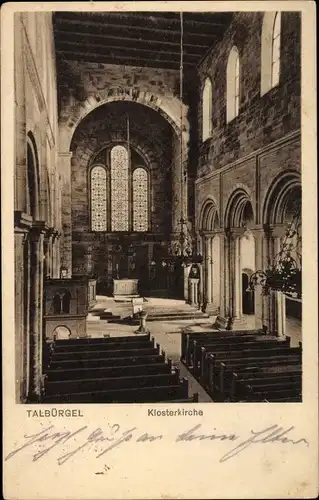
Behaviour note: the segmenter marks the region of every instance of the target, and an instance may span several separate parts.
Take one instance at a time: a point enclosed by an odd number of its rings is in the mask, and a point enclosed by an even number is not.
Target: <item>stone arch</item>
[[[211,197],[206,200],[202,206],[200,214],[200,219],[199,221],[200,229],[206,231],[210,231],[214,230],[220,226],[218,209],[217,204],[213,197]]]
[[[225,228],[237,228],[242,227],[248,222],[255,222],[255,215],[252,202],[251,195],[246,187],[238,187],[230,194],[226,207],[224,218]]]
[[[159,96],[155,94],[131,88],[125,89],[117,88],[109,88],[91,95],[83,102],[76,105],[73,109],[73,114],[69,117],[67,121],[60,122],[60,150],[65,152],[70,151],[70,148],[73,136],[77,128],[85,117],[99,107],[112,102],[126,101],[143,105],[152,109],[160,114],[172,127],[177,135],[180,136],[181,126],[181,101],[176,97],[168,99],[164,96]],[[189,137],[189,124],[187,118],[187,106],[183,104],[183,128],[182,132],[183,136],[184,150],[186,154]]]
[[[154,155],[150,149],[146,153],[144,148],[143,148],[134,140],[130,140],[130,147],[142,157],[145,163],[144,168],[149,169],[151,164],[154,159]],[[125,145],[125,140],[110,140],[104,142],[91,156],[90,160],[88,162],[89,168],[96,165],[95,160],[101,152],[105,149],[109,148],[113,145],[117,144],[121,144]],[[87,146],[86,155],[93,151]]]
[[[40,185],[39,166],[38,151],[35,139],[33,134],[29,131],[27,135],[27,201],[27,211],[32,215],[33,219],[38,219],[40,210]]]
[[[269,188],[265,198],[262,214],[262,219],[264,224],[283,224],[285,221],[285,216],[287,205],[293,194],[296,194],[296,201],[301,200],[301,177],[299,172],[293,171],[291,170],[277,176]]]
[[[65,325],[59,325],[55,327],[52,333],[53,339],[56,340],[61,340],[70,338],[71,334],[70,328]]]

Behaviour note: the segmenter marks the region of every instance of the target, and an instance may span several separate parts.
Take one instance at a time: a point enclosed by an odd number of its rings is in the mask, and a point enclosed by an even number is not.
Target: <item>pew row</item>
[[[181,347],[181,360],[202,386],[215,401],[225,401],[229,402],[244,401],[301,401],[301,370],[302,344],[297,348],[290,348],[290,337],[278,338],[271,335],[267,335],[262,331],[219,332],[182,334]]]
[[[198,402],[198,393],[189,399],[188,392],[188,381],[180,378],[179,368],[173,367],[171,359],[166,359],[166,354],[149,334],[140,336],[112,337],[93,339],[89,338],[81,339],[72,339],[56,341],[47,346],[45,354],[45,373],[42,403],[125,403],[162,402],[183,403]]]

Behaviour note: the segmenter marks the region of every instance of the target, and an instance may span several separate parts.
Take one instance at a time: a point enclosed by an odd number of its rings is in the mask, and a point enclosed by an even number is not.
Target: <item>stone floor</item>
[[[190,331],[194,330],[211,331],[215,317],[190,320],[158,321],[148,322],[147,326],[155,340],[165,352],[167,357],[171,358],[174,364],[180,367],[180,376],[188,378],[189,384],[189,394],[190,398],[196,391],[199,395],[199,402],[213,402],[209,396],[188,371],[180,362],[181,329],[186,328]],[[104,320],[100,320],[98,316],[89,314],[87,324],[87,334],[93,337],[101,337],[107,334],[111,336],[120,336],[133,335],[138,326],[115,323],[109,323]],[[96,305],[92,311],[103,308],[116,314],[124,317],[131,313],[131,307],[126,303],[115,303],[113,298],[98,296]],[[185,306],[185,302],[171,299],[155,298],[148,298],[148,303],[154,312],[161,313],[165,313],[170,310],[183,310]]]

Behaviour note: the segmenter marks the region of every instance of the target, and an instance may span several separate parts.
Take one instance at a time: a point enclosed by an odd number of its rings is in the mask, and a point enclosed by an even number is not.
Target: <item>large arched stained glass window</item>
[[[133,231],[148,231],[148,182],[147,173],[145,169],[139,167],[134,170],[133,175]]]
[[[112,231],[129,231],[129,225],[128,212],[129,214],[128,183],[129,161],[127,149],[124,146],[118,145],[111,149],[111,225]]]
[[[107,227],[106,208],[106,172],[104,167],[100,166],[94,166],[91,171],[91,225],[92,231],[106,231]]]

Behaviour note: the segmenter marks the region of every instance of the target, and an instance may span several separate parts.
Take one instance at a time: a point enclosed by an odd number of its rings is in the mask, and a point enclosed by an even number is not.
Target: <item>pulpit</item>
[[[88,302],[93,300],[94,289],[89,296],[89,282],[91,281],[91,288],[95,280],[90,280],[84,276],[73,276],[72,278],[60,279],[47,279],[44,283],[44,321],[45,335],[47,340],[52,340],[56,333],[60,338],[77,337],[86,337],[86,320],[88,312]]]
[[[113,279],[113,292],[114,300],[125,301],[129,301],[133,298],[139,297],[138,286],[139,279],[123,278],[121,279]]]

